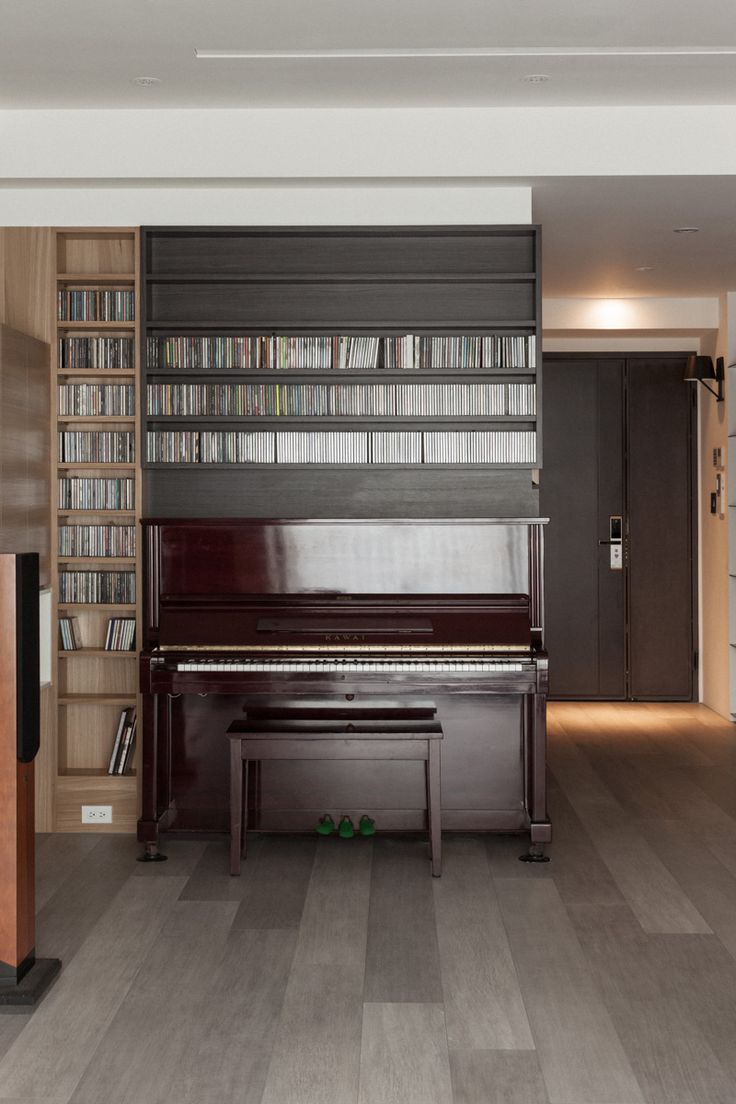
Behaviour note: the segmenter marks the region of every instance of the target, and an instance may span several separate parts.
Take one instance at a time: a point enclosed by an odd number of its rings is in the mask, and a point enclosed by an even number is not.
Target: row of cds
[[[323,432],[165,431],[149,432],[147,436],[147,457],[153,463],[209,464],[248,464],[534,464],[536,460],[536,434],[532,431],[483,431],[369,432]]]
[[[58,534],[58,552],[61,557],[135,557],[135,525],[59,525]]]
[[[108,622],[104,646],[104,650],[115,651],[130,651],[134,650],[136,622],[134,618],[110,618]]]
[[[536,389],[534,384],[474,383],[428,384],[379,383],[375,384],[270,384],[188,384],[150,384],[147,389],[147,412],[153,416],[368,416],[406,417],[425,416],[475,416],[534,415],[536,410]]]
[[[149,337],[147,344],[148,369],[213,370],[251,369],[308,370],[439,369],[478,369],[483,368],[534,369],[536,365],[535,335],[433,336],[407,334],[394,337],[362,336],[191,336]]]
[[[78,623],[78,619],[74,617],[59,616],[59,642],[61,650],[68,651],[74,651],[79,650],[82,646]]]
[[[60,477],[59,482],[59,509],[100,510],[133,510],[135,506],[135,487],[133,478]]]
[[[59,571],[59,601],[63,603],[84,604],[127,604],[135,602],[135,573],[130,571]]]
[[[103,290],[78,290],[60,289],[57,294],[58,319],[64,321],[133,321],[135,316],[135,296],[132,290],[109,289]]]
[[[107,623],[103,648],[106,651],[133,651],[135,644],[135,618],[110,617]],[[59,641],[61,650],[68,651],[77,651],[83,649],[82,633],[79,626],[79,618],[75,616],[59,616]]]
[[[59,340],[58,360],[60,369],[97,369],[118,370],[133,369],[135,365],[135,352],[134,339],[127,337],[64,337]]]
[[[59,415],[87,417],[96,416],[134,416],[135,410],[134,385],[121,384],[80,383],[82,384],[59,384],[58,392]]]
[[[59,441],[59,458],[60,462],[77,463],[133,463],[135,456],[135,448],[134,433],[127,431],[62,431],[58,433]]]

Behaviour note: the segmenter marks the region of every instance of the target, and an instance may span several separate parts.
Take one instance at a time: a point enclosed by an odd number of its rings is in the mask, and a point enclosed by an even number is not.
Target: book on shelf
[[[110,618],[108,622],[104,647],[105,651],[133,651],[135,646],[135,629],[136,623],[134,618]]]
[[[131,762],[134,743],[136,724],[135,708],[129,707],[121,711],[109,761],[107,773],[110,775],[123,774]]]
[[[428,369],[469,370],[487,368],[534,371],[536,364],[535,334],[462,335],[442,336],[406,334],[382,337],[371,335],[275,336],[181,336],[149,337],[147,343],[147,362],[149,370],[307,370],[365,371],[379,369]]]
[[[121,748],[116,770],[117,775],[126,774],[132,765],[134,751],[137,722],[137,718],[134,714],[132,718],[126,725],[123,735]]]
[[[80,629],[79,631],[78,619],[74,617],[60,616],[59,621],[60,644],[61,650],[68,651],[74,651],[79,650],[82,646]]]
[[[125,289],[74,289],[60,288],[57,294],[58,318],[61,321],[134,321],[135,294],[133,290]]]
[[[135,365],[134,338],[113,336],[97,337],[87,337],[63,337],[59,339],[58,364],[60,369],[81,370],[118,370],[133,369]]]
[[[147,435],[147,459],[154,463],[207,464],[362,464],[535,464],[537,456],[536,433],[533,429],[449,430],[436,431],[423,429],[402,432],[390,431],[306,431],[296,430],[265,432],[188,430],[166,431],[149,431]]]
[[[135,602],[135,571],[69,571],[59,570],[59,599],[60,603],[85,604],[131,604]]]
[[[132,384],[104,383],[67,383],[58,385],[58,413],[60,417],[133,417],[135,412],[135,390]]]
[[[60,510],[133,510],[135,506],[135,483],[133,478],[125,477],[65,477],[58,478],[58,505]]]
[[[536,409],[536,389],[533,383],[490,383],[486,382],[408,383],[389,382],[371,383],[304,383],[159,383],[147,385],[147,414],[154,418],[181,417],[471,417],[521,415],[534,416]],[[78,434],[65,434],[76,441]]]
[[[58,455],[60,463],[99,463],[104,464],[133,463],[135,458],[134,433],[120,430],[109,431],[86,430],[82,431],[63,430],[58,433]]]
[[[60,557],[80,558],[135,557],[135,525],[101,524],[70,524],[58,526],[58,551]]]

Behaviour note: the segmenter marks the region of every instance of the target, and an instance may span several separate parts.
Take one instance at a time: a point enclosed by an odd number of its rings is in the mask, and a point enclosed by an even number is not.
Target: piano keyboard
[[[503,672],[521,672],[525,668],[521,662],[485,659],[479,660],[411,659],[389,660],[346,658],[285,660],[241,659],[231,661],[211,660],[194,662],[187,661],[177,663],[175,670],[207,673],[224,672],[340,673],[462,672],[466,673]]]

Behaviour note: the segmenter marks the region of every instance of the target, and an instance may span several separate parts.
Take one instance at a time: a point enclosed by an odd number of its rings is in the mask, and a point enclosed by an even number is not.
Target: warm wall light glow
[[[603,299],[591,302],[591,321],[594,327],[602,329],[622,329],[631,328],[634,323],[634,310],[630,301],[621,299]]]

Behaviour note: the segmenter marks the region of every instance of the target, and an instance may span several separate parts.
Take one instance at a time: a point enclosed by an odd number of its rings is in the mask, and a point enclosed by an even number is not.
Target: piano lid
[[[538,583],[539,523],[489,520],[453,522],[329,521],[196,520],[145,522],[146,647],[161,645],[280,647],[307,645],[416,646],[489,644],[530,646]]]

